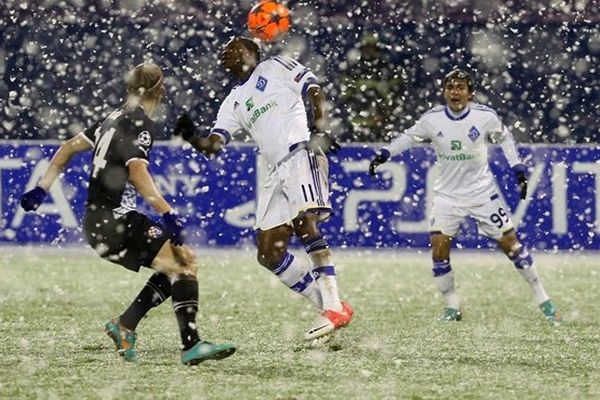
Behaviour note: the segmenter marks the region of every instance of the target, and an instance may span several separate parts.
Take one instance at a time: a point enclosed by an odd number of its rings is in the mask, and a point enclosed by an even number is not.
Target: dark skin
[[[310,210],[300,214],[293,220],[291,225],[285,224],[266,230],[258,230],[257,235],[257,259],[260,264],[270,270],[274,270],[279,264],[286,253],[290,239],[295,234],[304,243],[321,236],[318,226],[319,214]],[[221,55],[221,63],[227,72],[242,81],[247,80],[258,64],[259,60],[257,54],[247,39],[235,38],[227,44]],[[320,88],[313,87],[308,90],[307,95],[311,105],[315,121],[315,127],[322,131],[324,127],[325,115],[325,95]],[[211,135],[207,137],[194,136],[189,141],[196,150],[208,156],[212,156],[220,151],[224,145],[220,135]],[[330,250],[323,250],[325,254]]]
[[[473,96],[473,92],[469,90],[467,82],[463,80],[451,80],[444,86],[443,95],[449,108],[454,112],[459,113],[463,111]],[[450,249],[452,237],[438,232],[430,232],[430,240],[432,248],[432,257],[434,261],[440,262],[450,259]],[[497,242],[499,247],[507,256],[512,257],[522,245],[518,240],[515,229],[511,229],[502,236]]]
[[[259,230],[257,234],[257,261],[263,266],[272,271],[277,267],[287,251],[289,242],[293,234],[300,238],[305,245],[310,240],[322,236],[318,228],[319,214],[308,211],[300,214],[297,218],[292,221],[292,226],[287,225],[283,225],[267,230]]]

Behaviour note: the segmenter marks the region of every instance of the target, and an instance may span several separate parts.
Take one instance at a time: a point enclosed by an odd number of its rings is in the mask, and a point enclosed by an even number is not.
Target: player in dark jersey
[[[135,349],[137,324],[148,311],[171,297],[174,311],[178,321],[183,348],[181,359],[184,364],[196,364],[208,359],[222,359],[234,353],[236,348],[230,344],[215,344],[201,340],[197,332],[195,319],[198,307],[198,292],[196,258],[191,249],[183,244],[182,225],[180,219],[158,191],[148,170],[149,156],[153,142],[154,125],[150,117],[161,100],[163,92],[163,73],[155,63],[143,63],[131,70],[128,79],[128,96],[125,105],[80,134],[62,144],[52,159],[47,171],[36,187],[21,196],[21,206],[27,211],[36,210],[43,201],[50,187],[74,154],[92,149],[93,157],[84,222],[86,240],[102,258],[137,272],[143,266],[152,268],[155,272],[135,299],[124,313],[106,323],[106,331],[115,343],[119,354],[127,361],[134,361],[138,358]],[[136,193],[140,194],[162,217],[163,224],[157,224],[136,210]]]

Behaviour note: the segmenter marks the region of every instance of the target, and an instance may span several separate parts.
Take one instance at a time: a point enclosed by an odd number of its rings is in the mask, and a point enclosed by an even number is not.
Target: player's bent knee
[[[519,241],[515,234],[508,234],[504,236],[498,240],[498,245],[502,250],[509,258],[514,256],[519,253],[523,245]]]
[[[277,240],[273,242],[263,242],[259,243],[257,254],[257,260],[259,264],[271,270],[277,267],[283,259],[287,253],[287,240]]]
[[[280,263],[283,258],[285,253],[280,255],[276,254],[273,252],[260,252],[260,250],[257,254],[257,260],[259,264],[268,269],[271,270],[275,269]]]
[[[304,242],[322,236],[318,227],[318,223],[319,219],[318,214],[309,211],[304,213],[303,213],[293,221],[293,228],[294,234],[298,237]]]
[[[151,266],[155,271],[163,273],[171,277],[178,274],[196,275],[197,271],[196,258],[194,253],[191,248],[184,246],[175,247],[168,241],[163,244],[163,245],[155,257]]]

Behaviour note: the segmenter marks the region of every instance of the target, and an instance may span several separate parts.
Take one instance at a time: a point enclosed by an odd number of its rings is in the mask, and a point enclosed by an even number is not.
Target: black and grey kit
[[[168,238],[163,227],[136,210],[136,191],[129,181],[128,164],[136,159],[148,163],[154,135],[155,127],[142,108],[138,107],[133,109],[117,109],[105,119],[95,124],[83,132],[84,136],[93,146],[93,159],[86,204],[86,212],[84,220],[84,230],[87,241],[101,257],[137,272],[141,266],[149,267],[158,252]]]

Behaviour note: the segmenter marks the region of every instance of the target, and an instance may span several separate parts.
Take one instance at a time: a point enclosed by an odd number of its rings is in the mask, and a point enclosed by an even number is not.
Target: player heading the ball
[[[325,94],[315,75],[309,69],[293,59],[279,55],[260,61],[260,48],[253,40],[236,36],[226,44],[221,56],[222,66],[240,82],[223,100],[213,127],[208,136],[196,136],[193,122],[185,115],[179,118],[174,134],[180,135],[198,151],[206,155],[213,155],[243,130],[248,132],[256,143],[269,168],[268,176],[259,189],[255,228],[257,232],[257,258],[259,263],[273,273],[289,288],[310,300],[320,312],[317,319],[304,337],[310,344],[319,344],[329,339],[333,333],[351,321],[353,312],[351,307],[339,299],[335,267],[330,247],[318,228],[319,222],[329,217],[331,210],[329,197],[328,160],[325,154],[337,151],[340,147],[324,130],[327,125],[325,111]],[[287,250],[293,234],[301,240],[312,263],[310,267]],[[303,101],[303,95],[309,100],[314,121],[313,134],[309,128],[307,113]]]

